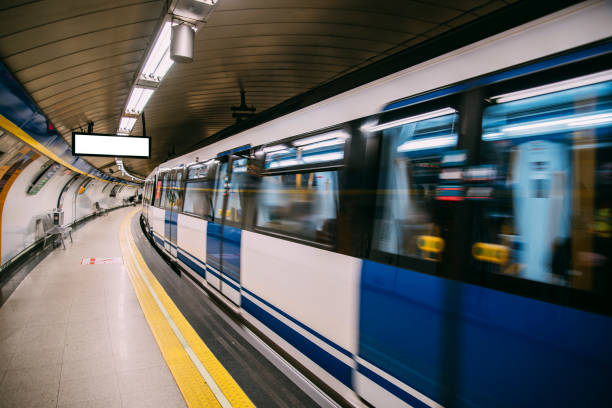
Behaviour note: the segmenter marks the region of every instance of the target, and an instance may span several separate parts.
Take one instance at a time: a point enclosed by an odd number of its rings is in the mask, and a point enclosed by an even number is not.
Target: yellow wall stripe
[[[106,182],[119,184],[128,186],[132,185],[107,180],[94,176],[79,169],[66,162],[54,153],[48,149],[29,135],[7,118],[0,114],[0,126],[40,153],[67,168],[73,171],[95,179]]]
[[[121,226],[120,238],[124,259],[129,275],[150,327],[166,361],[189,407],[212,407],[227,406],[228,401],[232,407],[255,407],[251,401],[194,330],[167,294],[145,263],[133,240],[130,230],[131,220],[139,210],[135,210],[126,217]],[[212,378],[213,384],[207,384],[187,351],[193,353]],[[166,318],[149,289],[148,283],[170,318],[172,323]],[[186,344],[182,344],[170,324],[174,324],[182,336]],[[211,388],[219,390],[223,394],[220,402]],[[140,276],[141,271],[146,280]]]

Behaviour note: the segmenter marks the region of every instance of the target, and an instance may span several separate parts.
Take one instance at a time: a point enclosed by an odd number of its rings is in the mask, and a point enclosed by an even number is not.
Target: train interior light
[[[513,92],[492,97],[491,100],[497,103],[503,103],[531,97],[580,87],[612,80],[612,69],[571,79],[553,83],[524,90]]]
[[[452,114],[458,112],[454,109],[449,107],[444,108],[426,113],[408,117],[400,119],[385,123],[370,127],[366,127],[364,130],[372,132],[378,131],[400,126],[411,123],[418,122],[429,119],[447,115]]]

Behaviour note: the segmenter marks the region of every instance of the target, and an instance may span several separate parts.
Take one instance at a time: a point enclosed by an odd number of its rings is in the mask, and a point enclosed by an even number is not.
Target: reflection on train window
[[[307,172],[295,174],[266,176],[262,180],[258,193],[258,205],[257,226],[269,230],[283,234],[324,244],[331,244],[335,241],[338,198],[338,177],[336,171],[328,171],[324,172]]]
[[[348,137],[347,133],[341,130],[335,130],[326,133],[295,140],[291,142],[268,146],[263,149],[266,154],[265,163],[265,168],[270,170],[300,165],[324,164],[340,161],[344,159],[344,145]]]
[[[212,191],[213,186],[211,181],[206,180],[204,181],[188,181],[186,187],[184,207],[184,212],[191,213],[203,217],[212,217]]]
[[[166,209],[171,210],[177,204],[178,196],[178,190],[176,181],[171,178],[168,173],[168,180],[165,189],[166,194],[165,207]]]
[[[472,253],[477,265],[485,271],[510,275],[536,281],[604,292],[610,289],[612,246],[612,82],[604,82],[493,105],[486,109],[483,121],[483,144],[481,155],[484,166],[490,166],[489,176],[483,179],[470,181],[472,187],[491,192],[480,196],[478,230],[473,240]]]
[[[182,186],[182,181],[183,175],[182,171],[178,171],[176,175],[175,188],[176,203],[176,207],[180,210],[182,208],[183,204],[183,198],[184,194]]]
[[[167,199],[167,193],[169,185],[168,186],[169,180],[169,173],[164,173],[163,178],[161,196],[160,208],[164,209],[166,205]]]
[[[383,129],[380,186],[377,199],[377,212],[374,232],[373,249],[387,253],[421,258],[427,260],[440,261],[443,255],[444,242],[441,236],[440,218],[444,216],[440,202],[454,197],[445,194],[454,194],[456,190],[451,187],[440,193],[440,175],[443,155],[455,148],[457,141],[457,129],[458,115],[450,107],[440,111],[441,116],[433,117],[436,112],[431,115],[420,115],[414,118],[430,116],[429,119],[411,121],[411,117],[397,122],[404,123],[384,129],[384,124],[378,127]]]

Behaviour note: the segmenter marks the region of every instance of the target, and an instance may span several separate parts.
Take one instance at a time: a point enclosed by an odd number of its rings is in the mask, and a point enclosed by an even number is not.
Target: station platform
[[[317,391],[282,362],[274,360],[273,353],[254,338],[249,339],[242,328],[202,291],[171,268],[151,246],[140,229],[138,209],[123,208],[89,222],[75,234],[74,244],[63,250],[58,248],[32,270],[0,309],[0,407],[244,407],[255,406],[278,407],[304,407],[328,405],[315,402]]]

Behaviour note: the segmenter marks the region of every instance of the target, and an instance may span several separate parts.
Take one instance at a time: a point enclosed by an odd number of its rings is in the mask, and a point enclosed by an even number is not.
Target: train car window
[[[214,184],[214,178],[209,178],[209,173],[210,165],[202,164],[190,166],[187,172],[187,178],[184,203],[184,212],[206,218],[211,220],[213,216],[213,209],[212,205]]]
[[[329,246],[336,242],[339,201],[339,181],[338,168],[343,164],[345,145],[349,135],[342,130],[334,130],[329,132],[265,147],[264,175],[256,192],[257,208],[256,227],[261,230]]]
[[[258,210],[256,226],[262,229],[287,235],[310,241],[329,245],[335,242],[338,202],[338,171],[313,171],[293,174],[285,174],[265,176],[261,182],[257,194]]]
[[[441,232],[441,220],[448,215],[443,206],[444,201],[460,199],[461,190],[451,184],[445,186],[442,168],[447,160],[453,156],[461,156],[462,152],[456,152],[458,115],[452,108],[440,110],[379,125],[375,130],[383,130],[379,187],[377,194],[377,211],[375,218],[372,246],[373,250],[388,254],[417,258],[428,261],[441,261],[445,245]]]
[[[484,114],[480,167],[466,170],[467,178],[471,185],[468,190],[468,198],[479,201],[477,229],[473,236],[472,257],[476,267],[487,272],[579,289],[605,293],[611,290],[612,250],[612,82],[603,82],[530,97],[525,97],[488,107]]]

